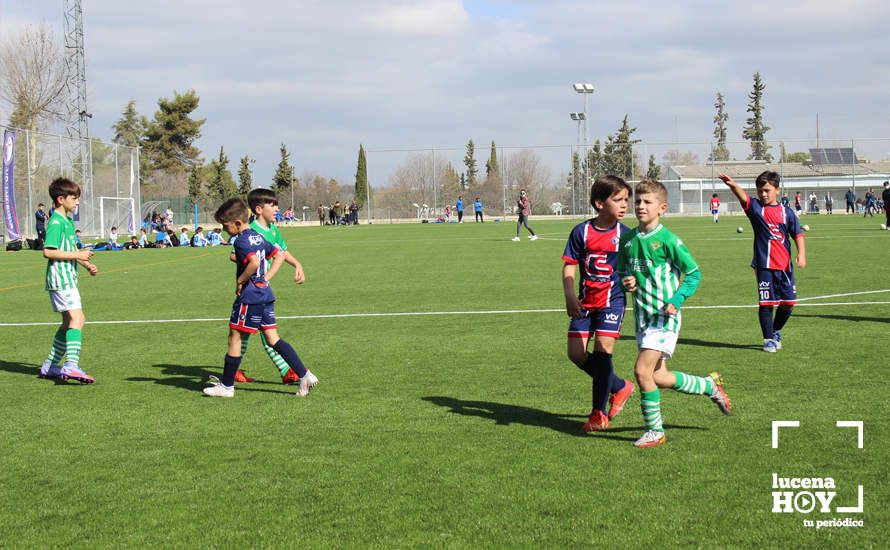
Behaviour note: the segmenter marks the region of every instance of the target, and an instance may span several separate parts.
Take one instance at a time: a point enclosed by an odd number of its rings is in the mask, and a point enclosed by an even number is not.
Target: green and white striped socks
[[[282,378],[286,375],[290,368],[285,360],[273,347],[269,345],[264,335],[262,335],[262,341],[265,351],[278,369]]]
[[[52,365],[59,364],[66,353],[66,331],[61,327],[56,331],[51,349],[47,357],[46,362]]]
[[[282,356],[269,345],[265,338],[264,334],[261,334],[261,340],[267,354],[279,371],[281,376],[284,377],[290,368]],[[245,355],[248,347],[249,335],[245,334],[242,334],[241,345],[241,354],[242,360]]]
[[[72,363],[75,365],[79,365],[79,358],[82,346],[82,332],[78,329],[68,329],[66,333],[66,363]]]
[[[676,378],[676,383],[672,388],[684,393],[702,395],[702,394],[709,395],[713,394],[714,390],[713,382],[710,377],[703,377],[682,373],[683,372],[674,371]]]
[[[660,407],[660,392],[657,388],[649,392],[641,391],[641,407],[646,431],[651,430],[660,432],[664,432]]]

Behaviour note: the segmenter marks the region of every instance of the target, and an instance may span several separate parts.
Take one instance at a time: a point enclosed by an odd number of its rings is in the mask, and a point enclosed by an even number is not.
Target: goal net
[[[131,197],[111,197],[101,196],[99,199],[99,219],[100,223],[99,232],[100,238],[104,238],[109,232],[111,227],[116,227],[119,235],[128,237],[135,234],[137,223],[135,209],[135,200]]]

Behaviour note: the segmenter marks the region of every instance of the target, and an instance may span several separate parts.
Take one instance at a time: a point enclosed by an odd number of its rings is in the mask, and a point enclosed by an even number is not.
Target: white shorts
[[[663,356],[670,357],[672,356],[678,340],[678,333],[654,327],[648,327],[641,331],[638,328],[636,337],[639,349],[650,349],[662,352]]]
[[[55,291],[51,289],[49,292],[50,299],[54,312],[63,312],[82,309],[81,297],[78,288],[73,289],[59,290]]]

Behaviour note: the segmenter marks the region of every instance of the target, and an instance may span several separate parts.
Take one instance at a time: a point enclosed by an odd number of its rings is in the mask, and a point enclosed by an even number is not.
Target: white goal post
[[[127,237],[123,240],[126,240],[136,232],[137,220],[135,210],[135,200],[131,197],[114,197],[100,196],[100,226],[99,230],[100,238],[104,238],[111,226],[118,227],[118,234]]]

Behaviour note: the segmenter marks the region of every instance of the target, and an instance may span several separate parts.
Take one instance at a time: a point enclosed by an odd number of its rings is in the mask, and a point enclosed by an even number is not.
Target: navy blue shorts
[[[787,271],[764,269],[757,269],[756,273],[758,284],[758,297],[759,305],[764,306],[788,305],[792,306],[796,304],[797,297],[793,271]]]
[[[585,316],[580,319],[571,319],[568,330],[568,338],[590,338],[592,335],[597,334],[618,339],[620,335],[620,330],[623,320],[625,311],[623,305],[604,309],[592,310],[582,310]]]
[[[274,302],[259,304],[244,304],[236,301],[233,306],[230,322],[230,327],[240,332],[251,334],[258,332],[277,328],[274,310]]]

